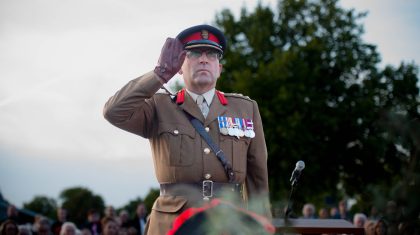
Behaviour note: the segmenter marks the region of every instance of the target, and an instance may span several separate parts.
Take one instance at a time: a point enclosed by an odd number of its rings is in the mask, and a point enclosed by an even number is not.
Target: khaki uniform
[[[184,110],[202,122],[213,140],[223,151],[226,157],[232,164],[235,174],[235,182],[245,184],[246,196],[249,201],[259,198],[253,209],[266,216],[270,216],[268,197],[267,151],[260,114],[256,102],[242,95],[225,94],[228,104],[223,106],[215,94],[211,104],[209,113],[206,120],[193,100],[186,92],[183,104],[177,104],[169,94],[155,93],[163,86],[153,71],[131,81],[109,99],[104,108],[104,115],[107,120],[117,127],[149,139],[152,150],[156,177],[159,183],[185,183],[200,182],[205,179],[209,179],[215,182],[227,183],[228,179],[222,165],[206,143],[196,131],[186,116]],[[158,198],[153,206],[147,228],[149,234],[166,234],[171,227],[174,218],[187,208],[196,205],[186,197],[165,195]],[[255,138],[244,137],[238,138],[233,136],[223,135],[219,132],[218,116],[224,116],[253,119]]]

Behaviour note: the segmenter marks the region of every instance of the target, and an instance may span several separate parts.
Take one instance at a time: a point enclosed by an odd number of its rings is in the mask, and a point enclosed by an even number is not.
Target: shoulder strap
[[[208,133],[206,132],[204,127],[202,123],[197,119],[192,116],[188,113],[184,112],[190,121],[193,126],[200,135],[206,142],[215,154],[216,156],[223,166],[230,182],[234,182],[235,176],[235,174],[233,170],[232,165],[226,158],[224,155],[223,151],[219,148],[219,146],[215,144]]]

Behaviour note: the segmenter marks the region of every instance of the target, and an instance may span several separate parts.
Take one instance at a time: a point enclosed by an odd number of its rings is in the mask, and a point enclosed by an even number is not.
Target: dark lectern
[[[281,234],[285,233],[300,234],[345,234],[364,235],[364,229],[356,227],[348,221],[340,219],[288,219],[287,222],[283,219],[273,219],[273,223],[276,228],[276,232]]]

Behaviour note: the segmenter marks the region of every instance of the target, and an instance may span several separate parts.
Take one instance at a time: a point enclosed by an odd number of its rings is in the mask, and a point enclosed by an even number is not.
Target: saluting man
[[[175,38],[168,38],[163,46],[157,65],[155,69],[129,82],[107,101],[104,108],[104,116],[111,123],[120,128],[150,140],[156,176],[160,186],[161,192],[154,204],[146,226],[145,234],[166,234],[171,228],[173,220],[185,209],[202,205],[212,198],[224,198],[223,192],[230,192],[239,197],[241,205],[264,216],[271,217],[268,194],[267,152],[262,123],[257,103],[246,96],[225,93],[214,89],[222,71],[221,59],[226,48],[226,38],[220,30],[210,25],[197,25],[184,30]],[[177,73],[182,74],[186,87],[173,95],[168,92],[157,92],[167,82]],[[192,123],[198,123],[200,127],[194,127]]]

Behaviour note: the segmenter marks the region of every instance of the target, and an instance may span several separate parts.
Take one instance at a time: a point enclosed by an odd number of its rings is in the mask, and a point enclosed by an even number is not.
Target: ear
[[[219,78],[221,74],[223,69],[223,66],[220,62],[219,65]]]

